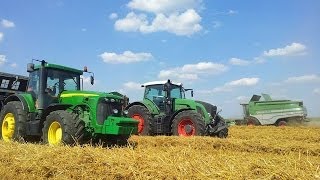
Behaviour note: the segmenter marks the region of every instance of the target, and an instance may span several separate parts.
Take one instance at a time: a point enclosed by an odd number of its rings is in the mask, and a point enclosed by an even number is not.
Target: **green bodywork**
[[[66,90],[61,92],[54,100],[54,105],[66,105],[66,110],[73,113],[77,113],[81,119],[85,122],[86,126],[86,131],[92,135],[129,135],[137,133],[137,129],[138,121],[131,118],[126,117],[121,106],[123,103],[123,96],[118,93],[108,93],[88,91],[84,91],[80,90],[80,81],[79,79],[78,84],[79,90]],[[98,123],[98,110],[99,102],[110,102],[118,104],[118,113],[113,113],[107,116],[103,121],[103,123]],[[32,113],[36,114],[43,110],[39,109],[37,106],[37,100],[36,102],[30,93],[26,92],[18,95],[20,101],[23,101],[24,108],[28,113]],[[72,68],[59,65],[46,63],[45,66],[46,69],[52,69],[74,74],[79,78],[83,73],[83,71]],[[34,66],[34,71],[39,71],[41,67],[40,65]],[[11,97],[12,100],[18,100],[17,98]]]
[[[176,112],[186,110],[193,110],[201,114],[205,122],[206,123],[210,123],[212,119],[211,115],[207,112],[205,108],[202,104],[195,101],[195,100],[183,98],[176,98],[174,101],[174,105],[173,105],[175,113]],[[164,114],[164,112],[161,112],[158,106],[151,100],[147,98],[144,98],[143,101],[139,102],[145,106],[153,116],[158,116],[156,115]]]
[[[123,116],[122,112],[109,116],[105,119],[103,124],[99,124],[97,121],[98,117],[97,116],[97,107],[100,100],[104,101],[107,99],[109,101],[113,100],[118,103],[123,103],[123,97],[109,93],[102,93],[90,91],[66,91],[61,94],[59,99],[59,103],[64,104],[71,104],[72,106],[70,110],[81,108],[81,112],[80,117],[85,122],[87,127],[89,127],[94,134],[109,134],[113,135],[126,134],[135,134],[137,131],[137,126],[138,122],[132,118],[128,118]]]
[[[263,94],[265,101],[260,101],[260,96],[254,95],[258,98],[252,98],[249,102],[248,104],[240,104],[243,106],[244,116],[245,118],[250,116],[255,118],[259,121],[261,125],[273,124],[275,123],[280,119],[284,119],[294,117],[298,117],[305,118],[307,115],[306,109],[303,105],[302,101],[280,100],[272,100],[270,96],[266,94]]]

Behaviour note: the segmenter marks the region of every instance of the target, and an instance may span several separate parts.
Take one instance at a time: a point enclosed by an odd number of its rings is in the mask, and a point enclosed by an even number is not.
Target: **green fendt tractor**
[[[217,107],[205,102],[188,99],[185,98],[185,91],[191,90],[191,95],[193,96],[193,89],[184,89],[181,83],[173,83],[169,80],[165,81],[152,82],[142,85],[145,89],[144,97],[143,101],[130,103],[127,107],[128,111],[128,116],[133,118],[139,121],[138,129],[138,133],[142,135],[155,135],[160,134],[167,135],[190,136],[197,135],[201,136],[204,135],[217,136],[221,138],[227,137],[228,133],[228,128],[224,120],[217,112]]]
[[[55,145],[63,143],[70,144],[83,143],[90,139],[97,139],[111,143],[122,143],[126,142],[130,135],[137,133],[137,121],[133,119],[124,116],[124,100],[122,95],[118,93],[104,93],[88,91],[82,91],[80,86],[81,82],[80,76],[87,70],[83,71],[59,65],[51,64],[41,60],[39,66],[32,63],[28,64],[29,79],[28,82],[28,88],[26,92],[16,93],[5,98],[0,116],[0,122],[1,126],[0,133],[1,138],[5,141],[21,140],[30,141],[38,140],[42,139],[44,143]],[[95,79],[91,75],[91,85]]]

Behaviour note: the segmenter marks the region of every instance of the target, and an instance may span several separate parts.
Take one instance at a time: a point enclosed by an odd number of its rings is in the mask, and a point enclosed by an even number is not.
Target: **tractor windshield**
[[[146,87],[145,92],[145,98],[149,99],[153,101],[157,101],[155,100],[160,99],[162,101],[165,95],[165,92],[163,90],[163,85],[161,84],[157,84],[159,85],[150,85]],[[183,88],[180,86],[176,85],[172,85],[171,88],[171,98],[177,98],[182,99],[180,98],[185,98],[185,94]]]
[[[50,93],[51,94],[55,96],[56,96],[62,92],[62,91],[75,90],[79,90],[80,88],[80,75],[78,74],[66,71],[59,70],[53,69],[48,69],[47,72],[47,88]]]

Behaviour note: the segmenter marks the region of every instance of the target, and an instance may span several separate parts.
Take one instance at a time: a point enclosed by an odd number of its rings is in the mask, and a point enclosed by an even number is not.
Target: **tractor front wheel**
[[[182,136],[196,136],[194,135],[200,136],[205,135],[205,123],[201,115],[198,113],[192,110],[185,110],[187,111],[183,111],[177,114],[173,120],[171,128],[173,129],[171,130],[173,135]]]
[[[72,145],[76,144],[77,143],[81,143],[84,133],[84,125],[82,124],[80,119],[68,112],[63,110],[52,111],[47,117],[42,131],[43,132],[43,136],[42,136],[44,143],[51,145],[67,144]]]
[[[21,140],[25,138],[26,138],[26,117],[27,117],[26,113],[23,109],[21,102],[15,101],[11,101],[13,102],[8,102],[3,108],[1,112],[0,118],[0,122],[1,126],[0,133],[1,138],[5,141]]]
[[[145,106],[139,105],[134,105],[130,107],[129,106],[128,113],[128,117],[130,117],[139,121],[138,128],[138,134],[143,135],[151,135],[152,133],[151,126],[152,128],[152,120],[151,115],[149,111]]]

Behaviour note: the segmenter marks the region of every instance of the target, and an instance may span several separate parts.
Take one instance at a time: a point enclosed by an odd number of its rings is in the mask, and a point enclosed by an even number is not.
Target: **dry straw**
[[[0,140],[0,179],[116,179],[320,179],[320,128],[304,127],[238,127],[230,127],[230,136],[226,139],[220,139],[209,137],[194,137],[190,138],[161,136],[155,137],[148,137],[134,136],[130,139],[131,145],[123,147],[104,148],[100,146],[96,147],[89,145],[82,147],[78,146],[74,147],[63,146],[57,147],[50,147],[45,145],[13,143],[6,143]]]

